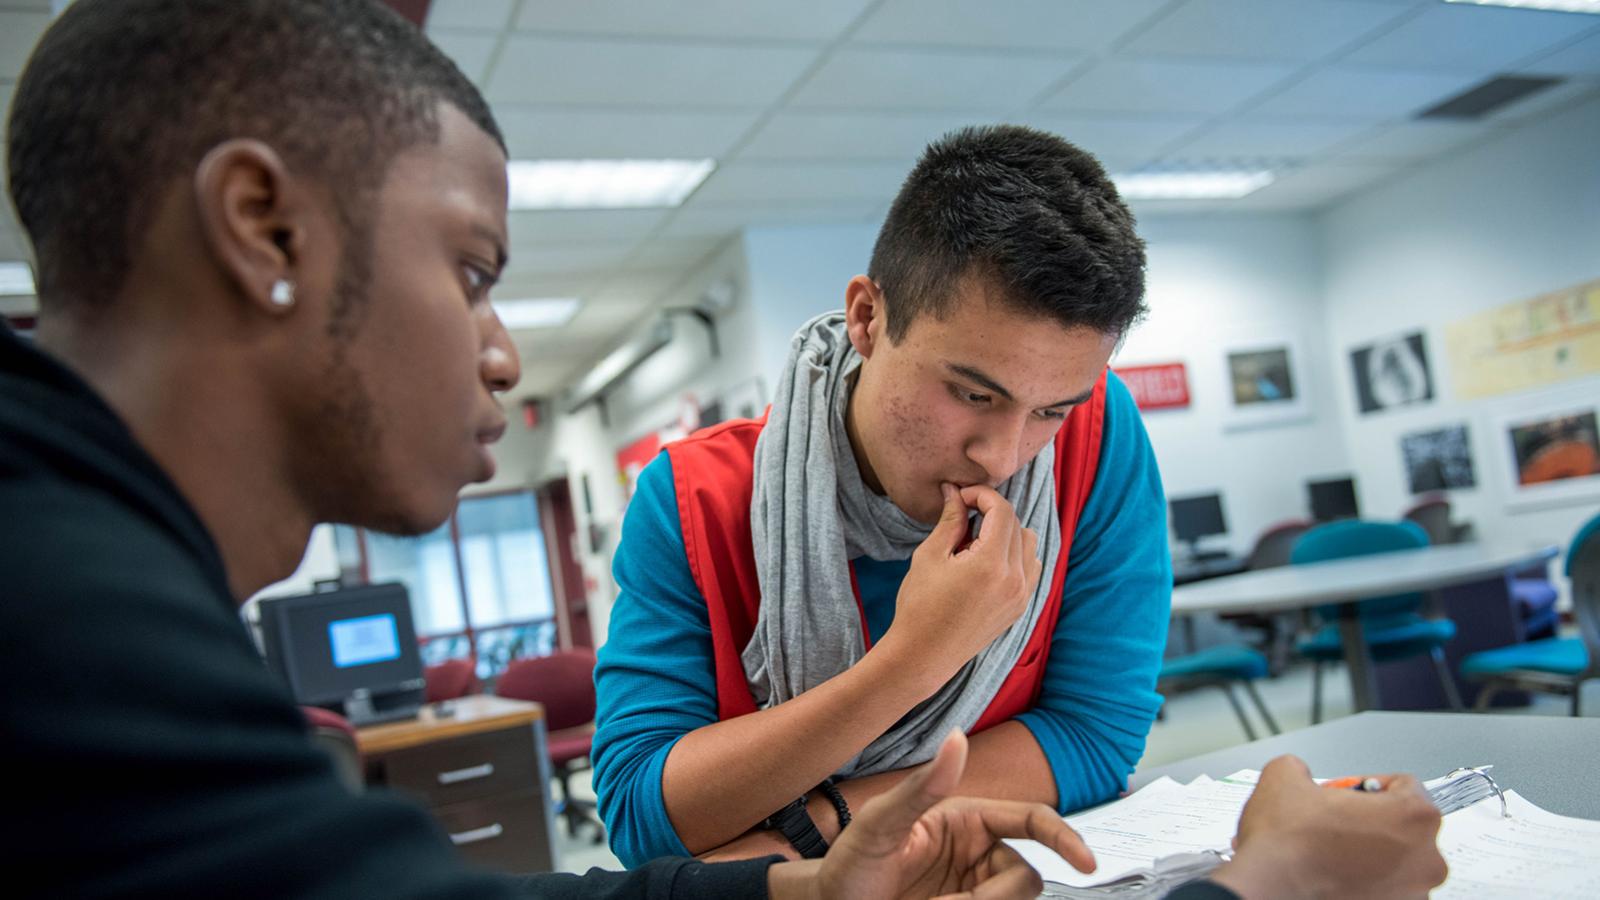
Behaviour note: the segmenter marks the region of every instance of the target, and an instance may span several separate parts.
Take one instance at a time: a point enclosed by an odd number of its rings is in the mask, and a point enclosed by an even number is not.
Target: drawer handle
[[[450,785],[466,781],[487,777],[494,773],[494,766],[491,762],[475,766],[446,772],[439,773],[437,777],[441,785]]]
[[[488,826],[459,833],[450,833],[450,839],[454,845],[459,846],[470,844],[499,837],[505,832],[501,824],[495,823]]]

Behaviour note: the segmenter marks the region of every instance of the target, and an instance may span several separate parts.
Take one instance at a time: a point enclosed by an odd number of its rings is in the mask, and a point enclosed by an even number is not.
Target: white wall
[[[1467,402],[1454,395],[1445,342],[1445,325],[1479,312],[1600,277],[1600,101],[1592,101],[1425,167],[1334,208],[1321,219],[1324,292],[1330,326],[1325,348],[1337,365],[1337,407],[1348,452],[1360,480],[1364,513],[1396,515],[1410,500],[1398,442],[1403,433],[1467,421],[1471,432],[1478,488],[1451,492],[1458,517],[1472,519],[1481,538],[1564,544],[1599,504],[1592,503],[1531,511],[1508,512],[1494,421],[1545,392],[1515,394]],[[1424,330],[1438,398],[1433,403],[1359,416],[1346,353],[1353,346],[1416,327]],[[1600,376],[1569,381],[1565,389],[1593,400],[1600,395]]]
[[[750,293],[758,370],[767,388],[769,402],[778,377],[786,362],[793,333],[811,317],[844,308],[846,287],[851,277],[866,273],[878,225],[868,224],[760,228],[746,232],[745,243],[750,275]]]
[[[1316,233],[1308,217],[1285,215],[1155,217],[1138,223],[1148,247],[1147,297],[1151,315],[1129,336],[1113,365],[1183,362],[1188,370],[1191,404],[1187,409],[1146,412],[1145,419],[1169,496],[1220,491],[1230,534],[1205,544],[1247,554],[1257,534],[1276,521],[1307,515],[1305,480],[1349,472],[1322,337],[1326,329],[1320,296],[1320,271]],[[1279,339],[1295,337],[1307,357],[1302,363],[1309,416],[1296,422],[1237,430],[1226,427],[1231,393],[1226,364],[1226,348],[1254,338]]]

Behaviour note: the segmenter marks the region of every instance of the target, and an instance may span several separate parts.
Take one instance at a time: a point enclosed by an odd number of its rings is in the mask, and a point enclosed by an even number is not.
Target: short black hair
[[[345,239],[366,248],[373,200],[392,160],[403,149],[439,139],[438,103],[450,102],[505,148],[497,125],[476,87],[415,26],[375,0],[79,0],[62,13],[37,44],[15,91],[8,128],[8,181],[13,203],[35,249],[40,305],[104,303],[121,288],[140,233],[167,185],[191,172],[209,150],[230,138],[257,138],[272,146],[289,167],[332,185]]]
[[[1020,125],[969,127],[948,134],[929,146],[902,186],[878,235],[868,272],[885,294],[888,335],[898,343],[919,315],[947,316],[963,279],[974,276],[992,279],[1014,308],[1044,316],[1069,327],[1085,327],[1121,338],[1144,314],[1144,244],[1136,234],[1134,219],[1096,158],[1057,136]]]

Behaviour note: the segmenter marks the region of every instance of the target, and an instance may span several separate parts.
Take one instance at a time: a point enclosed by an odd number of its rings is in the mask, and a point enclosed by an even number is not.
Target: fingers
[[[952,484],[942,483],[941,490],[945,499],[940,518],[925,544],[936,549],[943,555],[953,554],[965,540],[967,530],[968,508],[961,492]]]
[[[1026,839],[1033,840],[1053,850],[1076,869],[1083,872],[1093,872],[1097,866],[1093,853],[1079,835],[1051,808],[1042,804],[960,797],[946,802],[951,813],[966,816],[976,815],[986,833],[996,839]]]
[[[1043,881],[1037,872],[1009,848],[1002,847],[1002,851],[990,857],[997,873],[977,885],[967,896],[975,900],[1031,900],[1043,892]]]
[[[925,812],[954,790],[964,769],[967,751],[966,737],[958,730],[952,730],[941,745],[933,760],[914,769],[894,787],[869,801],[855,818],[847,834],[853,832],[867,853],[887,854],[902,843],[912,827]]]
[[[1311,783],[1310,771],[1304,761],[1294,755],[1283,755],[1273,759],[1263,768],[1259,784],[1264,785],[1270,781],[1276,784],[1303,782]]]

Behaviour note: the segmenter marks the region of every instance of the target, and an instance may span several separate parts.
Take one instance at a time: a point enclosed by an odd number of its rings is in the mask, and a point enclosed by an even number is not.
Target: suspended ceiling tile
[[[1351,53],[1342,63],[1412,69],[1440,69],[1473,72],[1486,76],[1533,55],[1543,53],[1597,26],[1595,17],[1548,11],[1437,3],[1424,8],[1420,14]]]
[[[1518,71],[1526,74],[1568,76],[1600,76],[1600,31],[1524,64]]]
[[[516,0],[431,0],[425,24],[430,32],[436,27],[491,29],[496,31],[504,29],[510,23],[511,12]]]
[[[670,215],[671,209],[645,209],[518,211],[509,213],[510,239],[518,252],[524,247],[537,250],[544,244],[595,241],[617,241],[643,238],[655,230]]]
[[[1306,61],[1322,58],[1408,13],[1404,6],[1393,3],[1354,2],[1349,0],[1191,0],[1166,15],[1120,50],[1134,55],[1211,57],[1220,59]]]
[[[1423,120],[1378,126],[1338,148],[1335,158],[1347,161],[1413,161],[1430,158],[1482,140],[1494,132],[1493,127],[1484,123]]]
[[[18,78],[31,51],[50,23],[52,17],[46,12],[0,11],[0,78],[14,79]]]
[[[491,31],[429,28],[428,36],[473,82],[481,87],[485,82],[493,52],[500,38],[497,33]]]
[[[852,35],[852,40],[872,43],[984,47],[1016,47],[1102,52],[1164,5],[1167,0],[1010,0],[1001,4],[986,0],[884,0]]]
[[[1168,156],[1195,159],[1245,158],[1254,157],[1312,157],[1369,129],[1369,124],[1348,121],[1330,122],[1303,121],[1295,122],[1275,122],[1247,120],[1226,122],[1170,150]]]
[[[629,270],[690,267],[701,262],[719,247],[727,238],[711,236],[707,237],[656,237],[646,242],[629,260],[627,265]]]
[[[1399,171],[1403,166],[1376,164],[1328,164],[1313,165],[1301,170],[1286,174],[1273,184],[1235,202],[1233,209],[1239,211],[1311,211],[1321,209],[1354,195]]]
[[[566,0],[532,0],[524,3],[516,24],[518,29],[581,34],[736,39],[772,39],[822,42],[831,39],[858,16],[868,4],[866,0],[696,0],[692,2],[663,2],[659,0],[586,0],[577,3]]]
[[[1479,79],[1471,74],[1449,74],[1393,69],[1377,69],[1342,65],[1319,70],[1253,108],[1250,113],[1261,116],[1298,117],[1321,116],[1373,120],[1407,118],[1476,84]]]
[[[519,250],[509,263],[508,270],[514,276],[593,272],[600,273],[620,268],[639,245],[639,240],[592,242],[564,244],[546,244]]]
[[[1593,97],[1600,89],[1600,77],[1588,76],[1576,78],[1556,85],[1492,112],[1483,121],[1499,126],[1512,126],[1530,122]]]
[[[522,107],[505,105],[495,111],[512,157],[521,159],[648,158],[705,158],[722,159],[759,117],[755,112],[705,112],[630,110],[594,110],[565,107]]]
[[[789,105],[793,108],[977,111],[1001,113],[1020,108],[1073,69],[1074,60],[1068,56],[895,49],[845,49],[832,54],[796,93]]]
[[[718,170],[696,193],[694,199],[697,207],[720,206],[746,206],[762,204],[796,202],[800,203],[876,201],[893,197],[908,171],[904,165],[896,163],[790,163],[734,162]]]
[[[853,113],[782,111],[769,120],[739,152],[738,160],[907,160],[914,160],[930,142],[961,126],[990,123],[989,117],[960,113],[937,114]]]
[[[675,105],[703,108],[734,107],[763,108],[772,103],[792,85],[817,54],[815,50],[768,46],[764,47],[683,41],[658,42],[618,40],[556,39],[517,34],[510,37],[489,80],[488,95],[495,102],[657,107]]]
[[[1296,67],[1277,64],[1111,59],[1098,62],[1041,104],[1044,110],[1098,111],[1116,113],[1173,113],[1191,115],[1228,113],[1289,77]]]
[[[1195,130],[1208,120],[1201,116],[1171,115],[1124,117],[1105,115],[1065,115],[1054,113],[1039,113],[1026,116],[1026,124],[1057,135],[1101,158],[1103,163],[1110,158],[1145,158],[1159,154],[1168,145]]]
[[[682,209],[662,231],[663,235],[684,237],[702,235],[729,237],[743,229],[775,225],[876,222],[881,221],[885,204],[880,201],[848,201],[843,203],[758,205],[721,207],[696,207]]]

